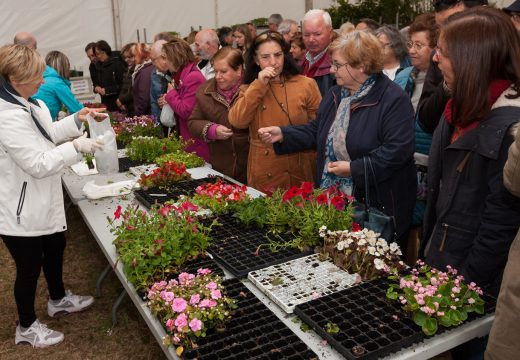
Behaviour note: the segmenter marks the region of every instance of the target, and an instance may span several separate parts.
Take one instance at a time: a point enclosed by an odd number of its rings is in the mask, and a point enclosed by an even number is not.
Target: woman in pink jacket
[[[196,61],[192,51],[187,42],[178,38],[176,38],[163,45],[163,52],[166,58],[168,65],[168,69],[173,75],[173,80],[168,86],[168,91],[164,99],[171,107],[175,114],[177,125],[177,131],[182,138],[187,141],[191,139],[193,143],[185,149],[188,151],[193,152],[209,162],[209,152],[208,145],[204,142],[191,136],[187,126],[187,121],[191,114],[196,104],[196,94],[198,89],[205,81],[204,77],[197,67]]]

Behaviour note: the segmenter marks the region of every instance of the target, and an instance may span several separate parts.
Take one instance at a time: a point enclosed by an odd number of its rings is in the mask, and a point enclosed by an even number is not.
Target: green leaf
[[[437,322],[437,320],[433,318],[428,318],[422,327],[423,332],[427,335],[429,336],[434,335],[437,331],[438,327]]]
[[[420,311],[416,311],[413,318],[414,322],[419,326],[424,326],[428,317],[424,312]]]

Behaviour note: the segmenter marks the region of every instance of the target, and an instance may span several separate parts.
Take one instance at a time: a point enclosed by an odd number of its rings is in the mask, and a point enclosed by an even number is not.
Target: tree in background
[[[355,4],[350,4],[348,0],[337,0],[337,5],[331,7],[327,10],[331,16],[333,23],[333,27],[337,29],[345,22],[349,21],[355,24],[359,19],[366,18],[370,18],[384,24],[393,24],[400,28],[410,24],[417,15],[432,10],[431,2],[426,0],[361,0]]]

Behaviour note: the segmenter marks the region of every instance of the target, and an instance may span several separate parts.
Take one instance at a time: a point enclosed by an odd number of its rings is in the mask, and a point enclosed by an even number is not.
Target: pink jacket
[[[169,91],[165,97],[166,102],[170,105],[175,114],[179,135],[185,140],[193,139],[194,143],[186,148],[186,151],[195,153],[209,162],[209,149],[207,144],[201,140],[191,136],[187,126],[187,121],[191,114],[196,104],[196,94],[198,89],[206,80],[196,65],[196,63],[190,63],[183,67],[180,71],[179,81],[176,88]]]

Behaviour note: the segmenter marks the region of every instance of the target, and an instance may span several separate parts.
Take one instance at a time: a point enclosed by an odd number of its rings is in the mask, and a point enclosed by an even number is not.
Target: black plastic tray
[[[142,161],[136,160],[132,160],[127,157],[117,159],[119,160],[119,172],[125,172],[129,171],[130,167],[133,167],[147,164],[147,163]]]
[[[390,283],[388,279],[379,279],[360,284],[333,294],[296,306],[294,312],[339,352],[348,359],[377,359],[412,345],[426,338],[423,332],[403,310],[397,301],[391,301],[386,298],[386,291]],[[326,323],[332,323],[338,326],[340,330],[337,334],[329,334],[325,329]],[[494,311],[495,300],[486,296],[486,314]],[[466,323],[484,315],[470,313]],[[437,334],[454,329],[450,328],[439,327]],[[362,354],[357,350],[363,349]]]
[[[196,274],[198,269],[203,268],[207,268],[211,270],[213,274],[217,274],[224,278],[224,273],[221,267],[209,256],[205,256],[194,260],[189,260],[183,265],[178,273],[171,274],[166,280],[177,278],[180,273],[185,272],[193,274]],[[142,290],[137,292],[141,299],[146,300],[147,290]]]
[[[311,254],[312,251],[301,252],[296,249],[285,249],[274,253],[269,249],[266,229],[248,227],[242,224],[231,215],[220,215],[217,219],[223,226],[215,226],[210,233],[213,240],[213,244],[207,251],[228,270],[237,277],[241,278],[246,276],[251,271],[257,270]],[[260,244],[264,244],[257,255],[256,252]]]
[[[225,330],[218,332],[214,330],[209,330],[205,338],[198,338],[197,347],[193,349],[187,349],[183,354],[184,359],[208,360],[213,359],[239,360],[260,359],[318,359],[317,355],[311,350],[299,338],[236,278],[223,281],[228,296],[238,300],[237,304],[238,308],[234,312],[232,319],[227,322]]]
[[[142,203],[145,207],[150,208],[154,203],[162,204],[168,201],[175,201],[182,195],[192,195],[198,186],[208,183],[215,183],[219,179],[226,183],[230,183],[223,178],[216,176],[204,178],[182,181],[175,183],[168,189],[157,188],[141,189],[136,190],[134,194],[137,200]]]

